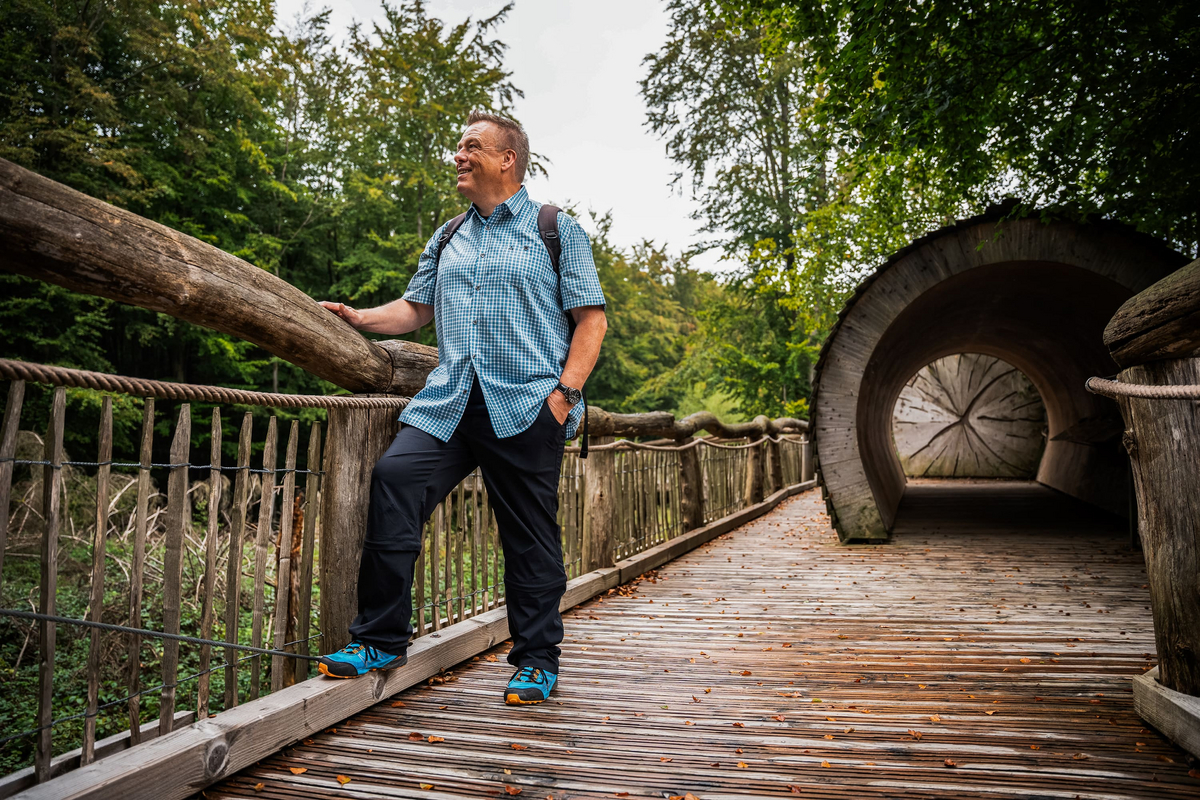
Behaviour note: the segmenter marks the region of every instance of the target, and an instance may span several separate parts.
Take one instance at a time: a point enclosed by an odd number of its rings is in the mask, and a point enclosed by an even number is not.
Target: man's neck
[[[489,218],[497,206],[514,196],[521,189],[521,185],[510,186],[489,194],[484,198],[472,199],[472,202],[480,216],[485,218]]]

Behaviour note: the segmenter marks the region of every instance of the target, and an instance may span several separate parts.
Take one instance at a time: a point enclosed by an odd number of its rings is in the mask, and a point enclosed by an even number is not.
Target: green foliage
[[[836,0],[819,4],[779,0],[727,0],[718,3],[728,18],[751,29],[770,31],[766,49],[775,53],[805,49],[822,99],[814,114],[858,165],[883,157],[900,158],[930,176],[940,191],[978,207],[1013,193],[1030,205],[1082,217],[1096,213],[1126,221],[1191,253],[1200,251],[1200,218],[1194,198],[1200,166],[1194,140],[1200,96],[1200,8],[1186,0],[1033,0],[1026,2],[949,0],[905,5],[864,0]]]

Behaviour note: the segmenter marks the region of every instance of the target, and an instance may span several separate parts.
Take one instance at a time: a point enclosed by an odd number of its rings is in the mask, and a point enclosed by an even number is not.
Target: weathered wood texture
[[[63,484],[62,475],[65,402],[65,389],[58,387],[53,392],[49,424],[45,439],[42,504],[43,524],[38,613],[52,616],[57,614],[58,542],[61,524]],[[35,751],[35,772],[40,782],[49,779],[52,753],[53,684],[56,648],[56,624],[41,620],[38,624],[38,700],[37,723],[39,729]]]
[[[611,451],[595,451],[583,463],[584,476],[582,505],[583,509],[582,532],[582,570],[586,572],[613,564],[615,514],[617,501],[614,495],[614,475],[616,454]],[[592,436],[590,444],[607,444],[613,440],[609,436]]]
[[[354,681],[320,679],[303,682],[203,721],[194,726],[107,761],[90,765],[30,791],[26,798],[150,798],[157,800],[187,797],[220,778],[245,767],[306,736],[313,735],[334,723],[406,688],[416,685],[501,642],[508,634],[506,610],[500,607],[442,629],[436,634],[419,638],[410,648],[406,667]],[[770,511],[801,487],[790,487],[774,494],[765,502],[610,567],[589,572],[569,582],[559,607],[564,611],[678,555]]]
[[[510,673],[502,647],[454,670],[448,682],[414,688],[290,747],[206,791],[206,797],[495,797],[570,798],[694,796],[698,798],[785,797],[852,798],[966,798],[1025,797],[1192,798],[1200,788],[1181,753],[1143,725],[1134,712],[1129,680],[1153,662],[1141,560],[1125,548],[1122,533],[1066,527],[1033,532],[949,526],[937,531],[900,516],[912,532],[890,547],[840,547],[815,491],[784,504],[771,514],[567,615],[561,682],[552,703],[517,710],[503,705],[500,690]],[[1069,520],[1080,506],[1036,485],[1025,485],[1029,505],[1040,501],[1054,519]],[[953,504],[981,504],[969,494],[933,502],[945,515]],[[1007,495],[983,506],[1003,510]]]
[[[392,440],[396,431],[395,412],[387,409],[331,409],[329,413],[322,482],[319,575],[321,606],[320,613],[323,651],[329,652],[344,646],[349,640],[348,628],[357,612],[357,576],[366,525],[373,467]]]
[[[1156,667],[1146,673],[1133,678],[1133,688],[1135,707],[1139,715],[1158,731],[1194,757],[1200,759],[1200,697],[1174,691],[1163,686],[1159,680],[1160,670]]]
[[[1196,260],[1141,292],[1120,307],[1104,330],[1104,343],[1110,350],[1115,361],[1124,367],[1156,360],[1188,357],[1200,354],[1200,260]]]
[[[190,404],[184,403],[180,407],[170,454],[164,545],[162,590],[163,598],[163,631],[173,634],[180,634],[183,555],[185,528],[190,528],[190,517],[187,498],[191,427]],[[174,723],[180,644],[177,640],[163,640],[162,673],[163,688],[160,701],[160,733],[170,732]]]
[[[1161,663],[1160,681],[1168,688],[1189,695],[1200,696],[1200,402],[1193,400],[1154,400],[1124,398],[1119,402],[1127,425],[1124,438],[1132,466],[1137,502],[1139,532],[1148,570],[1155,636]],[[1138,384],[1200,384],[1200,357],[1153,362],[1121,371],[1120,381]]]
[[[1125,463],[1119,451],[1053,438],[1086,418],[1114,415],[1111,403],[1084,390],[1085,379],[1117,370],[1102,341],[1104,326],[1124,301],[1187,263],[1185,258],[1153,240],[1117,224],[1043,223],[1039,218],[1003,219],[1010,209],[999,208],[923,237],[889,259],[855,291],[823,347],[815,372],[812,419],[818,466],[834,523],[845,540],[884,541],[904,492],[905,478],[892,440],[892,412],[901,388],[925,365],[954,353],[984,353],[1004,360],[1023,372],[1038,390],[1046,407],[1049,438],[1037,477],[1042,483],[1116,513],[1124,513]]]
[[[412,343],[399,343],[384,350],[369,341],[290,284],[211,245],[71,189],[0,158],[0,238],[6,243],[2,268],[79,291],[137,305],[245,339],[325,379],[352,391],[385,391],[410,395],[424,385],[425,377],[436,363],[436,350]]]
[[[24,398],[25,381],[11,381],[9,387],[3,421],[3,427],[0,431],[0,582],[3,575],[4,551],[6,546],[9,521],[9,507],[17,438]]]
[[[1027,377],[1013,366],[992,356],[966,353],[941,358],[922,368],[902,389],[893,413],[893,434],[904,475],[911,477],[998,477],[1033,479],[1044,448],[1045,410],[1037,391]]]
[[[697,412],[677,421],[670,412],[653,412],[626,414],[609,412],[598,406],[589,405],[589,430],[592,436],[645,437],[656,437],[679,440],[688,438],[703,430],[719,438],[759,438],[764,435],[777,436],[782,433],[796,433],[808,430],[808,421],[787,417],[783,417],[773,420],[761,415],[748,422],[727,424],[710,412]]]

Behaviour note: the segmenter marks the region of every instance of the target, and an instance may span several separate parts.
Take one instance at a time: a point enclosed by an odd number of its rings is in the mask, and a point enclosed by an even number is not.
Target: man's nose
[[[460,149],[455,153],[454,160],[457,166],[461,166],[467,162],[467,158],[464,150]]]

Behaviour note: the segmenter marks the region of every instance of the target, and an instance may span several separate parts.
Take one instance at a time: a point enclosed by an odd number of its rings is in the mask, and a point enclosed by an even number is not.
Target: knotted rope
[[[121,393],[139,397],[151,397],[182,401],[298,408],[352,408],[403,409],[411,398],[382,396],[329,396],[271,393],[242,390],[223,387],[177,383],[112,375],[104,373],[4,359],[0,359],[0,378]]]

